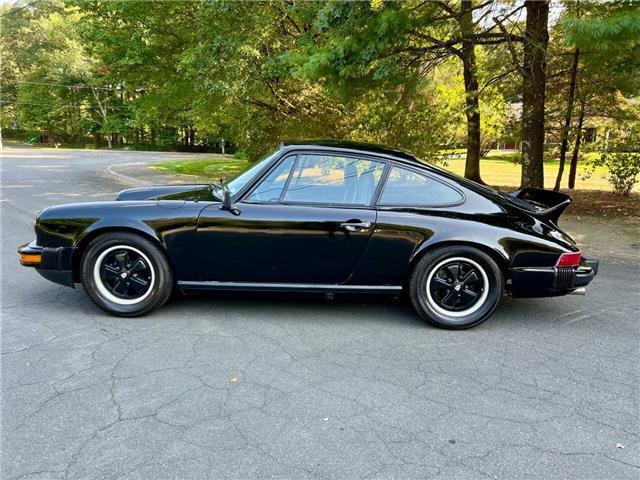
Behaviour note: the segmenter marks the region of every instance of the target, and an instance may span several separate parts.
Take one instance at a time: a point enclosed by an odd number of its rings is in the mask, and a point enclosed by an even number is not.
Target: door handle
[[[371,223],[369,222],[345,222],[340,224],[340,227],[347,231],[352,232],[356,232],[360,231],[367,230],[371,227]]]

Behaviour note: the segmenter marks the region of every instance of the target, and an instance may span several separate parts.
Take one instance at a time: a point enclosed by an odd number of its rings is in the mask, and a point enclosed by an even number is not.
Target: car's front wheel
[[[416,265],[409,280],[409,294],[412,304],[420,315],[429,322],[441,328],[458,329],[470,328],[483,322],[493,313],[502,295],[503,289],[503,280],[501,270],[492,258],[476,248],[465,246],[451,246],[436,249],[426,254]]]
[[[85,250],[81,263],[81,274],[83,286],[90,297],[99,307],[112,314],[127,317],[144,315],[158,308],[168,300],[173,287],[173,279],[171,269],[163,252],[149,240],[135,234],[115,232],[102,235],[93,240]]]

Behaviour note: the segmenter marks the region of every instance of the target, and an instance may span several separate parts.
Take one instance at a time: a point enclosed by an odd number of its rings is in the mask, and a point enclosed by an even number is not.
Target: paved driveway
[[[639,265],[633,258],[603,262],[599,276],[585,297],[503,301],[492,319],[477,329],[459,332],[440,331],[423,324],[404,303],[392,301],[214,297],[173,301],[152,316],[136,319],[111,318],[92,305],[81,288],[74,290],[49,283],[33,272],[17,266],[15,246],[33,238],[32,223],[36,211],[50,204],[111,198],[123,186],[101,172],[112,163],[168,158],[177,154],[10,149],[2,153],[2,253],[2,479],[183,478],[329,478],[576,478],[637,479],[640,474],[638,382]]]

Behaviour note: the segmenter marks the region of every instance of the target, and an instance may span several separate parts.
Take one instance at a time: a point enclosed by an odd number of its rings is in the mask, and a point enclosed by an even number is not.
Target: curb
[[[145,162],[131,162],[127,163],[114,164],[110,165],[105,171],[106,174],[120,181],[120,182],[134,186],[148,186],[153,183],[118,172],[115,170],[117,167],[136,166],[142,166],[148,164]]]
[[[135,187],[140,187],[158,185],[189,184],[205,184],[209,183],[207,180],[197,176],[188,174],[180,174],[168,175],[160,174],[149,170],[147,177],[150,177],[150,180],[145,180],[141,178],[128,175],[119,171],[120,168],[135,167],[148,167],[151,162],[133,162],[113,164],[105,169],[104,173],[122,183]]]

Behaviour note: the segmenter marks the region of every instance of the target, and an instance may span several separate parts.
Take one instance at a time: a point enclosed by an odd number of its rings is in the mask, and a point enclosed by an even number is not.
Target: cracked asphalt
[[[492,319],[476,329],[451,333],[423,324],[404,302],[366,298],[327,300],[317,298],[222,296],[177,299],[149,317],[132,319],[112,318],[94,306],[83,292],[48,283],[31,270],[19,267],[15,247],[33,238],[32,222],[39,209],[52,204],[109,199],[124,186],[102,172],[111,164],[186,156],[177,154],[11,148],[2,151],[1,173],[2,479],[249,479],[264,478],[297,479],[479,478],[638,479],[640,475],[638,363],[639,359],[640,265],[636,256],[604,256],[600,273],[584,297],[520,300],[504,299]],[[632,237],[618,236],[621,243],[637,243],[637,229]]]

